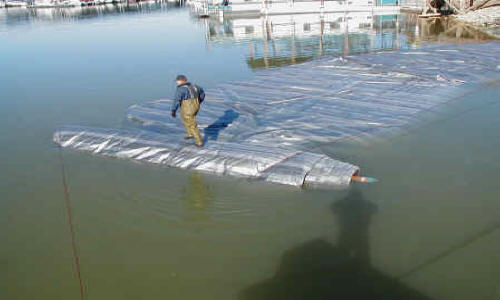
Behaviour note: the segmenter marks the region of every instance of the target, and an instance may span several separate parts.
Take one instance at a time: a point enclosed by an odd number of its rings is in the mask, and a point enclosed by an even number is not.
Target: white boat
[[[96,0],[95,3],[96,4],[112,4],[114,2],[118,2],[114,0]]]
[[[28,2],[24,1],[8,0],[4,2],[6,8],[7,7],[26,7]]]
[[[80,0],[81,5],[84,6],[88,5],[92,5],[96,4],[96,1],[94,0]]]
[[[81,2],[78,0],[34,0],[29,6],[33,8],[41,8],[60,7],[66,7],[81,6]]]

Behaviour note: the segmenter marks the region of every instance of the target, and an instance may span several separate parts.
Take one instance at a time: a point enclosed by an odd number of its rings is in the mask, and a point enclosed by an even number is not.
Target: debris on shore
[[[494,7],[489,7],[477,10],[471,11],[464,14],[459,15],[455,16],[460,20],[478,25],[487,26],[493,26],[497,27],[500,26],[500,6],[492,6]]]

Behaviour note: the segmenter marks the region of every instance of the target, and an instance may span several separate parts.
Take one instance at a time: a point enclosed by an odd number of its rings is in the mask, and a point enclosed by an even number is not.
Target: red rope
[[[66,180],[66,176],[65,167],[62,154],[62,150],[60,147],[60,157],[61,169],[62,183],[64,191],[65,205],[66,209],[67,221],[70,232],[72,248],[72,251],[75,269],[76,275],[79,282],[80,292],[80,299],[83,300],[84,298],[84,291],[83,282],[81,276],[80,265],[78,253],[77,248],[76,241],[72,211],[71,203],[70,199],[69,190]]]

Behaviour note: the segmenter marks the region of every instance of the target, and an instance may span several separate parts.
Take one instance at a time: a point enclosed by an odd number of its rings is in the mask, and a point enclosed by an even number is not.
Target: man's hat
[[[178,81],[178,80],[187,81],[187,77],[184,75],[178,75],[175,80]]]

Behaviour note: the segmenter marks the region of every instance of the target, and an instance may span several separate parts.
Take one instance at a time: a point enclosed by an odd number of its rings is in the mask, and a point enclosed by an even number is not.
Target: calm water
[[[403,133],[361,143],[346,143],[322,148],[324,153],[355,163],[381,181],[372,185],[355,185],[344,191],[305,190],[103,158],[67,151],[62,152],[72,203],[86,299],[326,299],[330,298],[401,299],[500,299],[500,194],[498,187],[500,135],[499,79],[486,85],[470,86],[468,92]],[[156,4],[61,10],[0,10],[0,152],[1,268],[0,299],[79,299],[79,289],[74,270],[69,231],[66,221],[59,151],[50,140],[54,129],[63,124],[120,127],[124,122],[125,109],[131,104],[170,96],[174,90],[173,75],[184,72],[203,87],[251,76],[257,69],[301,62],[324,55],[416,48],[432,43],[461,43],[485,40],[484,34],[463,29],[452,21],[419,21],[413,16],[330,15],[322,21],[316,16],[269,20],[197,20],[190,17],[188,9]]]

